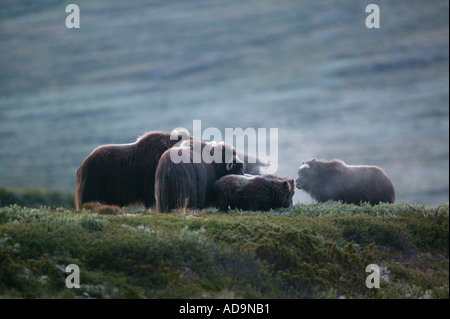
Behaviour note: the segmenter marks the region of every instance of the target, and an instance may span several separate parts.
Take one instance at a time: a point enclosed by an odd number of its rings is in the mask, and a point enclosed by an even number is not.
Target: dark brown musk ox
[[[149,132],[139,138],[135,143],[125,144],[104,145],[97,148],[84,160],[77,172],[76,180],[75,203],[77,210],[81,209],[83,203],[96,202],[108,205],[126,206],[132,204],[144,204],[147,209],[155,202],[154,188],[156,167],[161,156],[166,150],[186,140],[193,139],[186,129],[177,129],[170,133],[158,131]],[[255,174],[259,174],[259,167],[269,166],[269,163],[241,152],[245,162],[250,162],[244,172]]]
[[[207,207],[211,204],[212,195],[212,191],[214,184],[219,178],[228,174],[235,174],[239,175],[243,174],[244,164],[236,154],[234,147],[224,143],[188,141],[179,147],[174,147],[164,153],[161,157],[157,168],[155,180],[155,195],[157,212],[161,213],[165,213],[175,209],[182,208],[199,209]],[[177,161],[173,160],[173,156],[179,156]],[[181,159],[183,153],[184,159]]]
[[[249,175],[228,175],[221,178],[214,183],[214,197],[215,205],[221,210],[235,209],[236,208],[244,210],[257,211],[264,211],[279,208],[286,208],[292,206],[292,198],[295,192],[295,185],[294,180],[289,178],[276,176],[271,174],[255,175]]]
[[[362,202],[369,202],[372,206],[381,202],[390,203],[395,203],[395,191],[392,183],[383,170],[377,166],[357,165],[347,165],[343,161],[335,159],[328,161],[313,159],[308,161],[303,161],[298,171],[298,177],[296,181],[296,187],[308,193],[312,198],[319,202],[324,202],[330,200],[341,201],[348,204],[359,204]]]
[[[175,130],[171,133],[156,131],[147,133],[141,137],[134,143],[99,146],[85,159],[77,171],[76,181],[75,204],[78,211],[85,202],[98,202],[109,205],[123,206],[137,203],[144,204],[147,209],[154,203],[154,180],[157,164],[162,154],[181,140],[191,137],[186,130]]]

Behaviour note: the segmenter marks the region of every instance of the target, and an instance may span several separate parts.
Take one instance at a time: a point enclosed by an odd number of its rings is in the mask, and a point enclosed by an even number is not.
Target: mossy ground
[[[449,203],[436,207],[427,207],[402,203],[393,205],[359,206],[330,202],[325,204],[295,205],[288,209],[260,213],[236,211],[224,214],[212,209],[161,214],[142,209],[103,210],[96,214],[88,209],[76,212],[72,209],[28,208],[15,205],[0,208],[0,296],[4,298],[340,298],[449,298]],[[67,264],[77,264],[80,269],[81,289],[69,289],[64,285],[67,275],[64,271]],[[365,284],[368,274],[365,270],[368,264],[377,264],[381,270],[381,288],[368,289]]]

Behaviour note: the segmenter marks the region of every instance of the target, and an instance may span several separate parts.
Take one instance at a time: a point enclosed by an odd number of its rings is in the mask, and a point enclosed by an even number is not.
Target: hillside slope
[[[69,209],[32,209],[16,205],[0,208],[0,297],[15,298],[343,298],[449,298],[449,203],[436,207],[427,207],[402,203],[393,205],[359,206],[330,202],[325,204],[296,205],[288,209],[259,213],[236,211],[224,214],[212,209],[200,211],[182,211],[170,214],[159,214],[141,209],[112,210],[107,207],[77,212]],[[68,274],[63,271],[68,264],[79,265],[81,289],[67,289],[64,283]],[[380,288],[368,289],[365,285],[368,264],[377,264],[381,270]]]

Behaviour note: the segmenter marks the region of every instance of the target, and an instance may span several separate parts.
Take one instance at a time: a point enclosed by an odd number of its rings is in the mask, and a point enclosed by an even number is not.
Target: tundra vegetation
[[[252,212],[233,210],[226,214],[212,208],[200,210],[180,210],[165,214],[139,208],[115,208],[110,206],[92,205],[77,211],[72,207],[64,208],[62,204],[43,206],[42,201],[46,193],[39,193],[38,201],[10,203],[1,196],[0,219],[0,297],[7,298],[449,298],[449,203],[431,207],[406,203],[356,206],[333,202],[317,204],[296,204],[291,207],[263,212]],[[368,264],[377,264],[381,270],[380,288],[368,289],[365,284],[368,275],[365,271]],[[68,275],[64,269],[71,263],[80,267],[80,288],[67,289],[65,282]],[[9,191],[9,198],[25,196]]]

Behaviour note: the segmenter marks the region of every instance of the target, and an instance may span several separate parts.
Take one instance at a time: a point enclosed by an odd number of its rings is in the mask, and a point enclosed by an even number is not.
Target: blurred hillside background
[[[233,128],[279,128],[279,175],[295,177],[300,161],[314,157],[324,159],[339,158],[350,164],[373,164],[383,167],[396,187],[398,201],[436,205],[449,200],[449,6],[448,0],[418,1],[411,0],[371,1],[347,0],[309,1],[305,0],[141,1],[111,1],[77,0],[81,13],[81,29],[67,29],[65,8],[69,1],[27,1],[1,0],[0,5],[0,187],[49,189],[74,192],[76,170],[87,155],[98,145],[110,143],[130,143],[147,131],[160,130],[169,131],[177,127],[192,129],[193,119],[202,119],[202,127]],[[381,13],[381,29],[367,29],[365,8],[368,3],[378,3]],[[295,199],[304,202],[310,201],[309,196],[298,190]]]

